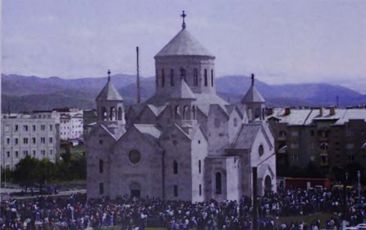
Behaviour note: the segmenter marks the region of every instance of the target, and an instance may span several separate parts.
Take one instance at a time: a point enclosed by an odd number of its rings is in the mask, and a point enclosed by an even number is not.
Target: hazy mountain
[[[95,106],[94,100],[98,93],[106,83],[106,77],[94,78],[65,79],[57,77],[41,78],[34,76],[2,75],[2,110],[7,112],[9,109],[13,112],[20,111],[43,110],[66,106],[73,107],[79,107],[84,109],[91,108]],[[366,104],[366,96],[347,88],[335,85],[325,84],[299,84],[269,85],[256,79],[256,86],[266,99],[269,106],[320,106],[335,105],[338,95],[340,106],[349,106],[362,104]],[[215,83],[219,94],[225,99],[231,102],[238,102],[250,85],[250,78],[243,76],[225,76],[217,79]],[[136,93],[135,76],[119,74],[111,77],[113,83],[125,100],[127,104],[134,103],[136,99]],[[142,99],[146,99],[154,93],[155,83],[154,78],[151,77],[147,78],[141,78],[141,93]]]

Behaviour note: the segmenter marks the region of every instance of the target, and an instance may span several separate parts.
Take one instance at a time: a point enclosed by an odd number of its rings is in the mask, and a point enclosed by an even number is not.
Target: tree
[[[47,182],[54,178],[55,174],[55,164],[49,161],[49,159],[45,158],[39,161],[38,162],[38,166],[36,170],[36,175],[35,175],[40,186],[40,191],[42,191],[43,185]]]
[[[27,188],[32,185],[37,181],[37,170],[38,162],[36,159],[29,156],[26,156],[26,157],[19,161],[19,162],[15,167],[15,169],[13,175],[14,182],[19,184],[24,187],[25,187],[25,191],[27,191]]]

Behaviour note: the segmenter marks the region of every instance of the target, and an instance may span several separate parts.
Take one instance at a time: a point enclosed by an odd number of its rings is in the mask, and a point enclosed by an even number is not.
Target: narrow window
[[[104,194],[104,184],[103,183],[99,183],[99,194],[102,195]]]
[[[176,185],[175,184],[173,188],[174,190],[174,196],[177,197],[178,195],[178,186]]]
[[[99,162],[99,172],[102,173],[103,173],[104,169],[104,161],[100,159]]]
[[[28,131],[28,126],[26,125],[23,126],[24,131]]]
[[[23,144],[28,144],[28,138],[23,138]]]
[[[18,131],[18,125],[15,125],[15,131]]]
[[[171,86],[174,86],[174,69],[170,69],[170,82]]]
[[[53,143],[53,138],[51,136],[49,139],[49,143]]]
[[[51,132],[53,130],[53,126],[51,125],[49,127]]]
[[[15,151],[15,157],[18,158],[18,151]]]
[[[175,160],[173,163],[173,172],[174,174],[178,174],[178,164]]]
[[[219,172],[217,172],[215,176],[215,183],[216,181],[215,185],[217,186],[215,186],[216,190],[216,194],[222,194],[222,180],[221,173]]]
[[[10,155],[10,152],[8,150],[7,152],[7,156],[9,159]],[[16,154],[17,156],[17,151]]]
[[[186,80],[186,70],[184,68],[180,68],[180,78]]]
[[[33,125],[33,131],[36,131],[36,125]]]
[[[194,70],[194,85],[197,86],[198,86],[198,70],[196,67]]]
[[[198,164],[199,173],[201,173],[201,159],[200,161],[199,159]]]
[[[203,195],[202,194],[202,186],[203,185],[199,184],[199,196]]]
[[[213,69],[211,69],[211,85],[213,88],[214,84],[214,78]]]
[[[18,142],[18,138],[15,138],[15,143],[17,146]]]
[[[6,140],[8,145],[9,143],[10,145],[10,138],[8,138]]]
[[[163,68],[161,74],[162,74],[161,78],[162,76],[162,82],[161,83],[163,88],[165,85],[165,72]]]
[[[208,84],[208,78],[207,73],[207,69],[204,69],[204,85],[207,86]]]
[[[158,70],[156,70],[156,74],[155,79],[156,86],[157,88],[159,84],[158,77]]]

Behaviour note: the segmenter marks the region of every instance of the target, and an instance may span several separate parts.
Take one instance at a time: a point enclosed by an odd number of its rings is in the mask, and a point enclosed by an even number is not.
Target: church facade
[[[252,76],[252,83],[239,104],[230,104],[216,94],[215,75],[215,57],[194,38],[187,29],[183,18],[182,28],[178,33],[155,57],[156,77],[155,94],[143,103],[132,105],[126,111],[123,99],[114,87],[110,78],[96,99],[98,120],[86,137],[87,155],[87,198],[94,198],[108,196],[112,198],[125,195],[140,197],[154,197],[166,200],[183,200],[198,202],[213,199],[220,201],[225,200],[239,200],[243,195],[252,196],[252,167],[257,167],[258,173],[257,181],[259,195],[268,190],[276,191],[276,164],[274,152],[274,139],[264,118],[265,101],[255,87],[254,76]]]

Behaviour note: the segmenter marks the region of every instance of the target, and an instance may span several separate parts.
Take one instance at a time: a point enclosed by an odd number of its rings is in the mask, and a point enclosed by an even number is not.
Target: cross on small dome
[[[183,10],[181,15],[180,15],[182,18],[182,29],[185,29],[186,28],[185,19],[185,17],[188,15],[186,15],[184,10]]]
[[[110,76],[111,72],[108,68],[107,75],[108,73],[108,81],[110,81]]]

